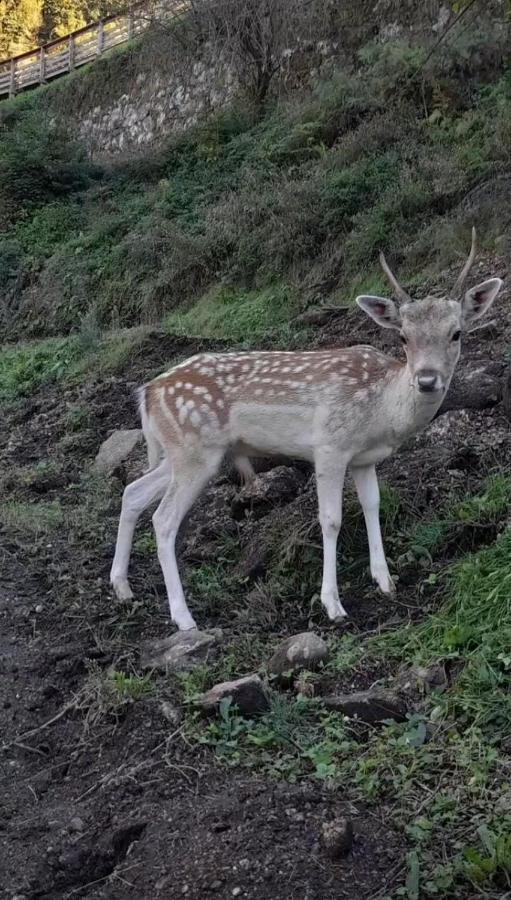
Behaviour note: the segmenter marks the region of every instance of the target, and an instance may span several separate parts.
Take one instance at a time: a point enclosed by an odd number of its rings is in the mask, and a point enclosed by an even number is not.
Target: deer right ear
[[[398,310],[392,300],[376,296],[366,295],[361,295],[356,298],[356,303],[375,321],[382,327],[400,330],[401,326],[401,318]]]

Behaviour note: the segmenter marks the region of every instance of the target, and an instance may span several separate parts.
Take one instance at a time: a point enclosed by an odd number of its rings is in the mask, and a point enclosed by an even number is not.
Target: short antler
[[[402,287],[392,272],[386,261],[384,254],[381,251],[379,257],[382,268],[394,290],[396,297],[403,302],[410,302],[411,299],[407,292]]]
[[[454,295],[457,296],[462,292],[464,285],[474,261],[476,253],[476,230],[474,226],[472,229],[472,241],[470,253],[466,262],[454,286]]]

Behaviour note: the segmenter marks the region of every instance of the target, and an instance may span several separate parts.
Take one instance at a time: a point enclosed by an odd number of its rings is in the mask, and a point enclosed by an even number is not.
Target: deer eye
[[[460,339],[461,335],[461,330],[457,330],[457,331],[453,333],[452,337],[452,341],[457,341]]]
[[[399,335],[402,344],[405,345],[407,344],[407,340],[403,333]]]

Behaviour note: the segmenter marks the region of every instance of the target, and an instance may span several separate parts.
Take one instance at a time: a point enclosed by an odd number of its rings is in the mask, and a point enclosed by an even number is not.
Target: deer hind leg
[[[242,486],[250,484],[256,477],[254,469],[248,457],[243,455],[236,455],[234,458],[234,464],[241,478]]]
[[[123,495],[115,553],[110,574],[110,581],[117,597],[122,600],[130,600],[133,596],[128,580],[128,570],[133,536],[137,521],[143,511],[153,502],[162,497],[171,479],[172,470],[168,460],[164,460],[159,466],[127,486]]]
[[[164,577],[172,620],[180,630],[189,630],[197,627],[187,606],[176,561],[175,544],[179,527],[184,517],[209,480],[217,473],[225,451],[214,450],[199,458],[191,454],[187,461],[183,458],[173,464],[173,478],[152,518],[157,542],[158,556]]]
[[[368,537],[371,575],[378,585],[383,594],[391,595],[395,593],[395,586],[389,572],[384,550],[379,519],[380,495],[376,472],[374,466],[352,468],[352,472],[358,496],[364,515]]]
[[[337,582],[337,542],[342,520],[342,502],[343,488],[346,469],[346,462],[337,456],[321,454],[316,459],[315,463],[319,511],[319,519],[322,531],[323,541],[323,575],[321,591],[321,601],[331,622],[344,618],[347,614],[340,601]]]

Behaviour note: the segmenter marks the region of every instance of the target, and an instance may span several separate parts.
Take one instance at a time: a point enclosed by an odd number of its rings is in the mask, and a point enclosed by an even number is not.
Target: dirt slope
[[[5,500],[59,502],[67,516],[54,530],[0,527],[1,584],[0,589],[0,733],[1,737],[0,896],[7,898],[172,898],[235,897],[313,900],[365,900],[390,893],[402,876],[406,848],[404,838],[388,826],[388,809],[350,802],[350,786],[332,791],[308,779],[294,785],[220,768],[208,750],[188,745],[180,725],[166,720],[160,701],[176,702],[177,688],[174,679],[159,677],[156,695],[110,710],[91,676],[111,665],[135,671],[141,639],[169,633],[162,580],[154,557],[135,551],[133,584],[141,601],[128,608],[113,602],[107,583],[122,484],[139,465],[118,474],[89,509],[80,480],[103,438],[114,428],[137,425],[131,389],[177,356],[193,354],[198,344],[153,336],[123,377],[64,389],[49,386],[22,405],[5,413],[0,442],[0,474]],[[473,491],[491,469],[509,469],[511,439],[504,405],[499,398],[482,409],[450,412],[382,468],[384,478],[419,511],[440,503],[453,492]],[[209,490],[192,515],[182,549],[190,567],[200,530],[207,545],[207,523],[231,530],[244,551],[262,541],[273,515],[233,526],[229,508],[237,486],[223,476]],[[198,614],[202,626],[222,625],[226,643],[239,636],[268,643],[308,626],[309,610],[301,603],[278,610],[266,625],[259,609],[251,611],[248,593],[240,598],[241,617],[206,607]],[[403,578],[396,603],[381,602],[370,585],[356,595],[348,588],[346,601],[353,616],[348,626],[356,633],[424,613],[416,574]],[[498,302],[495,331],[466,339],[460,375],[483,369],[504,383],[511,329],[508,294]],[[356,824],[355,850],[345,861],[333,863],[319,846],[321,822],[348,813]],[[318,331],[318,346],[388,340],[353,312]],[[78,402],[90,410],[89,426],[70,438],[65,411]],[[286,509],[285,516],[314,516],[313,481]],[[22,477],[26,467],[43,458],[56,465],[53,476],[34,482]],[[506,274],[505,261],[483,262],[480,273]],[[325,620],[313,613],[313,624],[319,632],[330,633]],[[357,674],[358,679],[370,683],[375,673]],[[200,597],[193,597],[191,606],[200,611]]]

